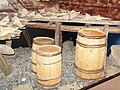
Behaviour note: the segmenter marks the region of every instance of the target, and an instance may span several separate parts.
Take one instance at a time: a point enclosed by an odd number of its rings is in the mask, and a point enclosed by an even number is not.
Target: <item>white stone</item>
[[[26,78],[22,78],[23,83],[25,80],[26,82]]]

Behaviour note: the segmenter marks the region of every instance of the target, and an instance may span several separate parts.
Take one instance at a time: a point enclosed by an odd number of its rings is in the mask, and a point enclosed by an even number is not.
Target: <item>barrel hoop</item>
[[[51,86],[53,88],[61,83],[61,81],[53,85],[45,85],[38,82],[41,86],[47,88],[47,86],[50,90]]]
[[[103,71],[104,67],[101,68],[96,70],[86,70],[79,67],[75,64],[74,64],[76,69],[77,69],[81,72],[87,74],[94,74],[99,73]]]
[[[62,61],[60,59],[59,61],[47,64],[45,63],[41,63],[43,62],[37,61],[37,63],[35,64],[42,65],[51,65],[56,64]]]
[[[45,55],[47,54],[42,54],[37,52],[38,55],[47,57],[56,56],[60,54],[62,53],[60,52],[53,54],[49,54]]]
[[[38,78],[38,80],[42,81],[46,81],[58,79],[59,78],[63,76],[61,75],[58,77],[52,78],[42,79]]]
[[[89,48],[100,48],[106,46],[106,43],[102,44],[91,45],[87,44],[80,43],[77,39],[76,42],[77,44],[78,42],[78,45],[82,46],[80,47]]]
[[[84,37],[90,39],[101,39],[106,37],[106,34],[102,36],[88,36],[83,34],[79,32],[78,31],[78,35],[82,37]]]

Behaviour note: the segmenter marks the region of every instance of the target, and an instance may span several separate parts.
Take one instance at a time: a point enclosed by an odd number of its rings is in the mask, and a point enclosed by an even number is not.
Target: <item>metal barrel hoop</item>
[[[76,43],[82,47],[87,48],[100,48],[106,46],[106,43],[102,44],[91,45],[87,44],[80,43],[77,39],[76,42]]]
[[[77,69],[81,72],[88,74],[94,74],[99,73],[103,71],[104,67],[101,68],[96,70],[86,70],[79,67],[74,63],[76,69]]]
[[[37,64],[40,65],[51,65],[56,64],[61,62],[63,60],[59,60],[59,61],[47,64],[45,63],[41,63],[43,62],[37,61],[36,65]]]
[[[55,78],[51,78],[43,79],[38,78],[38,80],[43,81],[55,80],[60,78],[61,77],[63,76],[61,75]]]

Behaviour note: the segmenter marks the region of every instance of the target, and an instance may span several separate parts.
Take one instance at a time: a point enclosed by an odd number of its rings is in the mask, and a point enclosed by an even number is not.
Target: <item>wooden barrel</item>
[[[53,87],[59,84],[61,80],[61,48],[59,46],[53,45],[43,45],[45,46],[41,46],[37,51],[38,55],[37,62],[37,75],[39,84],[44,87],[49,87],[47,88]]]
[[[82,29],[78,31],[78,34],[76,42],[76,50],[75,67],[75,71],[76,75],[82,78],[87,79],[97,79],[101,77],[102,76],[102,72],[104,67],[104,63],[106,59],[106,35],[101,29],[95,28],[96,29],[92,28],[85,28],[87,29]]]
[[[53,38],[45,37],[36,37],[34,38],[33,39],[32,52],[32,64],[31,68],[32,66],[32,70],[35,74],[36,72],[36,64],[37,56],[37,52],[36,54],[37,48],[38,48],[43,45],[49,45],[54,44],[54,39]]]

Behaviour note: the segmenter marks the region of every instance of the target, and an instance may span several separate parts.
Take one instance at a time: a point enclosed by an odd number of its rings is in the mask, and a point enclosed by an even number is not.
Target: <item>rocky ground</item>
[[[25,48],[19,47],[21,48],[16,48],[14,49],[15,53],[15,55],[11,56],[3,56],[5,60],[9,66],[12,71],[12,73],[10,75],[6,76],[4,74],[0,69],[0,90],[17,90],[16,87],[21,85],[30,85],[29,88],[31,87],[33,89],[28,89],[30,90],[34,89],[35,90],[45,90],[37,83],[37,79],[36,76],[31,70],[31,48]],[[74,70],[75,52],[75,46],[72,46],[68,47],[64,46],[62,52],[62,61],[63,59],[62,66],[62,80],[60,86],[57,88],[51,90],[77,90],[89,85],[95,82],[100,81],[98,80],[84,80],[78,77],[74,74]],[[113,57],[111,60],[110,57],[107,57],[107,61],[105,67],[106,74],[107,76],[105,77],[108,77],[114,74],[119,72],[119,64],[112,64],[115,63]],[[112,62],[114,63],[111,63]]]

